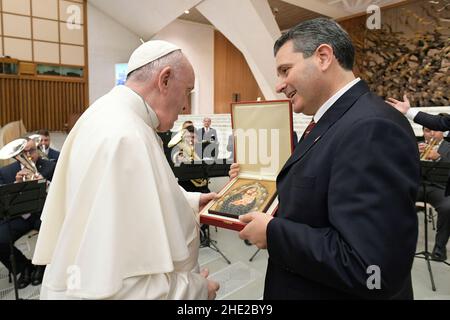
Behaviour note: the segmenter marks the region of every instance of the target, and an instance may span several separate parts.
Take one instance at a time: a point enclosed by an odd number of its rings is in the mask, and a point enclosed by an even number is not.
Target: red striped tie
[[[306,138],[307,136],[312,130],[316,124],[314,121],[314,120],[313,118],[305,130],[303,136],[303,138]]]

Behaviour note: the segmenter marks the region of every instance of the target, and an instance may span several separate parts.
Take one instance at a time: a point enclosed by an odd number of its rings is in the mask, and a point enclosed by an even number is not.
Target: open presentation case
[[[293,151],[293,131],[292,108],[289,100],[249,102],[235,103],[231,104],[231,117],[234,139],[234,161],[240,164],[240,170],[238,176],[229,182],[219,193],[220,198],[214,200],[207,204],[200,213],[200,222],[202,223],[239,231],[246,225],[239,221],[239,215],[255,211],[262,212],[266,214],[274,215],[278,206],[278,200],[276,190],[276,178],[279,172]]]

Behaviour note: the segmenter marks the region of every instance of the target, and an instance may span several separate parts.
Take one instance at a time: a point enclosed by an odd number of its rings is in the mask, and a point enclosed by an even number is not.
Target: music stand
[[[433,292],[436,291],[436,288],[431,267],[430,260],[433,261],[431,254],[428,249],[428,222],[427,193],[426,186],[437,185],[446,185],[449,179],[450,163],[446,162],[439,162],[421,161],[421,186],[423,189],[424,215],[424,250],[416,253],[415,257],[421,258],[426,260]]]
[[[227,163],[226,159],[218,159],[210,161],[209,160],[195,161],[191,163],[185,163],[183,162],[178,165],[174,165],[173,163],[169,163],[173,171],[175,176],[181,181],[183,181],[202,178],[207,179],[215,177],[220,177],[227,176],[230,169],[231,164]]]
[[[31,181],[9,184],[0,186],[0,220],[5,220],[8,226],[10,253],[10,258],[15,295],[17,301],[19,298],[17,284],[17,277],[16,262],[14,254],[11,228],[10,223],[11,219],[28,213],[33,214],[41,212],[45,202],[46,194],[46,180],[35,180]]]
[[[214,177],[228,176],[228,172],[230,168],[230,164],[226,163],[225,158],[223,162],[217,161],[212,163],[208,161],[197,161],[190,163],[182,163],[178,166],[174,166],[171,162],[170,164],[175,176],[181,181],[203,178],[206,179]],[[200,233],[202,234],[204,239],[206,239],[202,247],[209,247],[217,252],[225,259],[228,264],[231,264],[230,260],[228,259],[216,245],[214,240],[210,240],[209,225],[207,230],[200,229]]]
[[[259,252],[261,249],[258,248],[256,251],[249,260],[251,263],[253,260]]]

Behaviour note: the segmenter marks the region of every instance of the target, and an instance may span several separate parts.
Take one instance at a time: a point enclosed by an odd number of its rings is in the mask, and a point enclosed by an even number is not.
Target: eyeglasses
[[[24,150],[24,153],[26,153],[30,154],[36,152],[37,149],[35,148],[31,148],[27,150]]]

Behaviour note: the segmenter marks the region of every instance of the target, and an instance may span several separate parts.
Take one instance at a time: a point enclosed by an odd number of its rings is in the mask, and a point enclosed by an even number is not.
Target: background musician
[[[7,166],[0,168],[0,185],[15,183],[24,181],[24,177],[34,177],[33,179],[40,179],[44,178],[48,180],[52,179],[53,173],[56,165],[55,161],[44,160],[39,156],[35,142],[27,138],[28,141],[23,151],[25,156],[35,163],[38,173],[33,175],[17,161]],[[26,288],[30,283],[34,285],[38,285],[42,282],[45,266],[33,266],[30,260],[26,258],[24,254],[14,246],[13,252],[16,262],[16,269],[20,276],[18,280],[18,289]],[[12,233],[12,241],[14,242],[32,230],[39,230],[41,222],[40,219],[40,214],[26,214],[9,220]],[[9,236],[8,225],[5,221],[0,221],[0,260],[12,273],[10,258]]]
[[[42,129],[37,132],[41,137],[41,139],[39,147],[47,156],[49,160],[57,161],[59,157],[60,153],[60,152],[50,147],[51,142],[50,139],[50,135],[49,131],[45,129]]]
[[[439,261],[445,261],[447,258],[446,247],[450,234],[450,197],[445,196],[445,185],[435,184],[426,187],[427,196],[426,194],[427,202],[434,206],[438,213],[437,224],[437,228],[435,240],[435,245],[432,252],[432,259]],[[450,143],[443,139],[443,132],[431,130],[429,128],[423,127],[424,142],[419,143],[419,151],[421,156],[421,160],[432,161],[439,161],[450,162]],[[424,197],[424,193],[423,188],[419,188],[417,201],[423,201]]]

